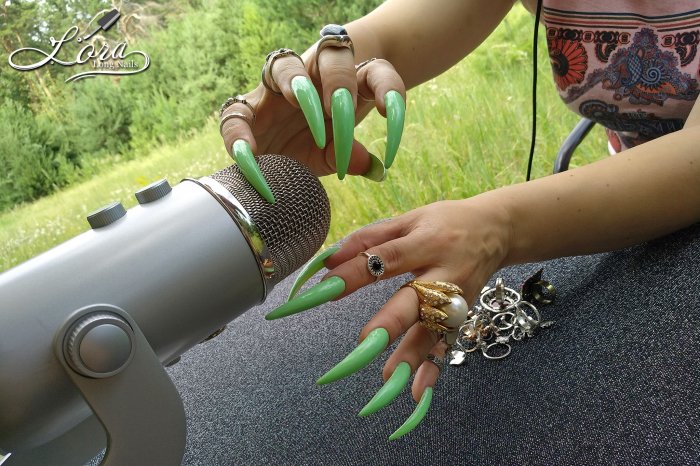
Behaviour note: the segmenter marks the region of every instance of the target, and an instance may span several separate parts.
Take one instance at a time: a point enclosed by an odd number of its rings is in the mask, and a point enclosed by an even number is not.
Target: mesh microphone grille
[[[276,270],[271,280],[274,284],[289,275],[309,260],[319,250],[326,238],[330,224],[330,207],[327,195],[319,180],[304,165],[290,158],[278,155],[264,155],[257,158],[257,162],[275,197],[276,203],[272,205],[262,198],[244,177],[237,165],[232,165],[209,176],[226,188],[242,205],[254,221],[267,247]]]

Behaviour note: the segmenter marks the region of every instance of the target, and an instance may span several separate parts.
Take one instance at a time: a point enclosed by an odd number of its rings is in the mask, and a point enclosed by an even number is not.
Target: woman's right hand
[[[372,59],[355,67],[355,58],[351,48],[336,45],[335,38],[340,36],[321,38],[330,44],[317,53],[318,42],[302,58],[294,54],[276,51],[269,55],[264,68],[261,83],[252,91],[238,98],[225,108],[221,116],[221,133],[227,150],[238,164],[249,182],[271,203],[275,200],[256,164],[253,154],[277,153],[292,157],[304,164],[318,177],[336,172],[341,180],[348,174],[365,176],[380,182],[394,159],[402,135],[405,111],[405,89],[402,79],[388,60]],[[387,120],[387,146],[384,164],[354,138],[354,127],[374,106]]]

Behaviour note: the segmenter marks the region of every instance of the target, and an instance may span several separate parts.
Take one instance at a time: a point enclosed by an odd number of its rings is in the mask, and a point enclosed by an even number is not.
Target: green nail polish
[[[317,272],[323,268],[325,259],[337,252],[340,248],[336,246],[333,246],[320,253],[309,261],[302,269],[293,284],[287,299],[287,301],[293,298],[301,286],[313,276]]]
[[[320,282],[281,306],[272,311],[265,316],[265,320],[273,320],[295,314],[327,302],[342,294],[345,289],[345,282],[341,277],[334,276]]]
[[[384,163],[387,169],[392,165],[399,147],[403,131],[405,118],[405,112],[406,108],[404,99],[399,92],[392,90],[385,95],[385,101],[387,120],[387,143]]]
[[[331,99],[331,110],[337,175],[340,180],[344,179],[349,166],[354,134],[355,117],[352,97],[348,89],[340,88],[333,92]]]
[[[369,153],[371,164],[369,170],[361,176],[370,180],[378,182],[382,182],[386,177],[387,173],[383,162],[375,154]]]
[[[383,328],[377,328],[369,333],[365,339],[349,354],[342,360],[316,381],[317,385],[322,385],[336,381],[352,374],[360,370],[365,367],[384,351],[389,341],[389,336],[387,330]]]
[[[359,416],[364,417],[374,413],[392,402],[400,393],[407,384],[411,374],[411,366],[405,361],[397,365],[392,375],[383,386],[365,406],[360,412]]]
[[[240,139],[233,142],[233,156],[235,161],[246,179],[264,199],[271,203],[275,203],[275,198],[264,177],[253,155],[249,145],[246,141]]]
[[[426,415],[431,403],[433,391],[432,387],[427,387],[421,397],[420,401],[413,412],[409,417],[389,438],[389,440],[394,440],[399,438],[412,431],[416,427],[417,427]]]
[[[308,124],[316,144],[320,148],[325,147],[326,141],[326,136],[324,118],[320,99],[316,89],[309,78],[302,76],[295,76],[291,82],[291,86]]]

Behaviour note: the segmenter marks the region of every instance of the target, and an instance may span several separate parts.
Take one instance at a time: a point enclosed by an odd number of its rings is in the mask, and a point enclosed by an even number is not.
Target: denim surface
[[[656,241],[615,252],[511,267],[498,272],[510,287],[518,288],[525,277],[544,265],[544,276],[557,287],[557,303],[541,308],[544,317],[556,323],[530,339],[514,343],[511,356],[495,362],[473,353],[462,367],[446,369],[436,385],[432,407],[421,425],[413,433],[390,443],[387,437],[409,416],[415,405],[407,388],[392,405],[365,419],[356,414],[382,385],[381,370],[388,352],[358,374],[320,388],[314,381],[354,348],[360,328],[409,277],[400,277],[375,283],[344,299],[297,315],[268,323],[262,316],[283,302],[294,277],[289,277],[273,290],[266,302],[232,322],[222,335],[187,352],[169,371],[183,398],[189,423],[185,465],[320,464],[350,465],[389,464],[698,464],[700,456],[700,297],[700,224]]]

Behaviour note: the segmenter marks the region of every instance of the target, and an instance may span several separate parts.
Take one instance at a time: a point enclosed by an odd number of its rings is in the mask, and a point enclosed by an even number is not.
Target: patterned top
[[[681,129],[699,93],[698,76],[700,57],[697,52],[700,39],[700,1],[614,0],[544,0],[542,14],[552,68],[557,89],[562,99],[572,110],[606,127],[612,148],[619,151]]]

